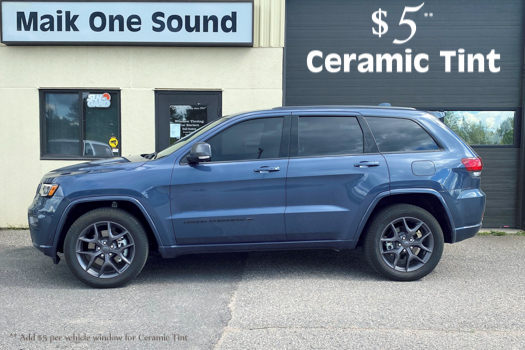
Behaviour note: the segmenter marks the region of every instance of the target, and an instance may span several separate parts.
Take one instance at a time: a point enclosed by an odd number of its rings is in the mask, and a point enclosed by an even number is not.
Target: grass
[[[27,227],[14,226],[9,226],[5,227],[0,227],[0,230],[27,230],[29,229],[28,225]]]
[[[477,236],[478,235],[487,236],[491,235],[494,236],[503,236],[507,235],[507,233],[502,231],[491,230],[489,231],[478,232]],[[519,231],[522,232],[524,231]]]
[[[521,236],[525,236],[525,231],[521,230],[517,232],[516,235]]]

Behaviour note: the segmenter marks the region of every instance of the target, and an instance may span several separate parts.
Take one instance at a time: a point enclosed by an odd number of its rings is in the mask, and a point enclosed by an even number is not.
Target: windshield
[[[220,118],[207,124],[198,129],[177,141],[169,147],[158,153],[157,159],[164,157],[174,152],[187,144],[197,137],[216,126],[228,120],[228,118]]]

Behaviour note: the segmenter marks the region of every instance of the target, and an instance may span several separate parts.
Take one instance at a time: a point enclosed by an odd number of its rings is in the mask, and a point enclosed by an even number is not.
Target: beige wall
[[[282,105],[282,76],[284,29],[284,0],[255,0],[254,48],[123,47],[19,47],[0,45],[0,183],[4,186],[0,192],[0,227],[27,227],[27,208],[31,202],[41,177],[50,170],[75,163],[70,161],[56,161],[40,160],[39,88],[121,89],[121,138],[122,154],[127,155],[154,151],[155,139],[155,106],[154,97],[156,89],[191,90],[222,90],[223,114]]]

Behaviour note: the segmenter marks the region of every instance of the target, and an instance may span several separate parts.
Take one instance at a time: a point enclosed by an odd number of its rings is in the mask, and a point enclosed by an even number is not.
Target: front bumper
[[[56,194],[52,198],[42,197],[37,194],[34,198],[32,203],[28,209],[28,221],[32,243],[38,249],[46,255],[51,257],[55,263],[58,263],[60,259],[57,255],[57,241],[56,237],[57,229],[61,214],[67,205],[67,201],[62,195]]]

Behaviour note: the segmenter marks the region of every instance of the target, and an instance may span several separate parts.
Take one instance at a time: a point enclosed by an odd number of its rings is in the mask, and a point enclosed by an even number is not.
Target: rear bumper
[[[456,238],[455,242],[459,242],[466,239],[470,238],[476,235],[479,231],[481,227],[482,223],[480,222],[479,224],[475,225],[458,228],[456,230]]]
[[[450,211],[455,229],[455,236],[452,240],[452,243],[458,242],[472,237],[480,230],[485,206],[486,198],[484,193],[479,189],[457,189],[459,190],[443,191],[441,193]]]

